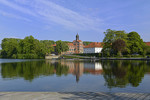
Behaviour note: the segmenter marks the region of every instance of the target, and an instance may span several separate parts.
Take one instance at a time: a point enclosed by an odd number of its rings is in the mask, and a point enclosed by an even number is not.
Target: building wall
[[[101,53],[102,49],[103,48],[97,47],[95,49],[95,53]]]
[[[102,49],[103,48],[98,47],[94,48],[96,47],[92,48],[84,48],[84,53],[101,53]]]
[[[65,52],[62,52],[62,54],[74,54],[75,53],[76,54],[83,53],[83,42],[80,40],[75,40],[71,43],[73,44],[68,44],[69,50]]]
[[[75,52],[76,54],[81,53],[83,53],[83,42],[80,40],[77,40],[73,41],[73,44],[75,48]]]
[[[84,53],[95,53],[95,48],[84,48]]]
[[[68,46],[69,48],[69,50],[67,52],[67,54],[71,54],[76,53],[74,51],[75,47],[71,45],[72,46]]]

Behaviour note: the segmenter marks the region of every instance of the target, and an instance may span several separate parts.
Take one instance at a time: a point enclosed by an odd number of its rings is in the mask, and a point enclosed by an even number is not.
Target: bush
[[[13,59],[16,59],[17,57],[16,53],[15,55],[14,53],[12,56]]]
[[[123,57],[127,57],[130,58],[132,56],[130,55],[123,55]]]
[[[17,54],[17,58],[20,59],[38,59],[38,58],[42,59],[44,57],[40,57],[36,54]]]

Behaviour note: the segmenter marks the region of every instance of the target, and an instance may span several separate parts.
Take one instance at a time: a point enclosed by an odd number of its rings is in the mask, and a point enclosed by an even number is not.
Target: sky
[[[0,43],[3,38],[20,38],[22,39],[26,37],[31,35],[35,38],[41,40],[53,40],[55,41],[60,40],[67,41],[71,41],[75,40],[75,35],[78,33],[80,37],[80,40],[85,41],[102,42],[104,37],[104,33],[107,29],[118,30],[124,30],[128,33],[132,31],[135,31],[139,33],[144,41],[150,41],[150,0],[0,0]]]

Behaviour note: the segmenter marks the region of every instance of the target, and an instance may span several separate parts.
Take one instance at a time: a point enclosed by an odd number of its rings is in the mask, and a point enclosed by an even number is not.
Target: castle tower
[[[76,39],[77,42],[79,40],[79,36],[77,32]]]

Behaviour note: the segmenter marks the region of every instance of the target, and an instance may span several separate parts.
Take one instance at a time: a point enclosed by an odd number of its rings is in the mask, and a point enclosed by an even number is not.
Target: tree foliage
[[[118,39],[112,43],[112,46],[113,50],[118,52],[119,54],[119,56],[121,56],[121,52],[124,51],[125,51],[126,47],[126,44],[124,40]]]
[[[143,41],[140,36],[137,32],[133,32],[127,33],[124,31],[119,31],[108,29],[108,31],[107,29],[105,33],[104,31],[105,36],[103,40],[103,53],[108,56],[109,55],[115,54],[114,50],[116,50],[116,51],[121,53],[122,51],[125,54],[130,54],[130,55],[135,53],[142,54],[144,55],[147,51],[146,45]],[[119,48],[121,49],[123,50],[119,50]],[[145,52],[144,50],[145,48]]]
[[[54,41],[40,41],[36,39],[35,40],[33,36],[29,36],[27,37],[26,37],[23,39],[8,38],[4,38],[2,41],[2,49],[1,54],[3,58],[17,58],[22,59],[29,58],[27,59],[34,58],[44,58],[46,53],[50,53],[54,50],[52,46],[53,42]]]
[[[107,29],[105,33],[104,31],[105,37],[103,40],[103,50],[104,54],[107,54],[107,56],[111,54],[109,53],[112,53],[113,49],[112,47],[112,43],[119,39],[124,40],[126,44],[127,35],[125,31],[119,31],[108,29]]]
[[[120,39],[117,40],[112,43],[112,48],[117,51],[124,51],[124,50],[126,46],[126,45],[125,41],[124,41]]]
[[[69,49],[69,48],[66,42],[64,42],[60,40],[58,41],[56,41],[56,53],[57,51],[59,55],[62,51],[63,52],[70,50]]]
[[[131,54],[136,53],[143,53],[143,49],[146,45],[143,41],[140,36],[137,32],[130,32],[128,35],[128,47],[131,51]]]

